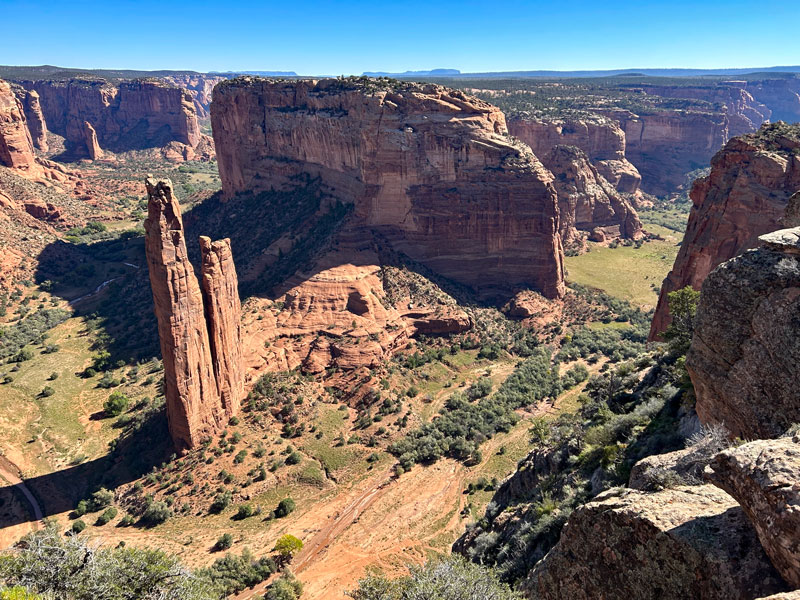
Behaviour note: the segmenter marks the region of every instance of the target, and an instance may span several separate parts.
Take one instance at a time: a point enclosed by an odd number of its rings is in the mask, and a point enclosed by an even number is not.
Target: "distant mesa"
[[[438,68],[439,69],[412,71],[411,70],[400,73],[384,72],[364,72],[363,76],[374,77],[386,76],[395,77],[410,77],[433,76],[454,76],[461,75],[460,71],[456,69]]]

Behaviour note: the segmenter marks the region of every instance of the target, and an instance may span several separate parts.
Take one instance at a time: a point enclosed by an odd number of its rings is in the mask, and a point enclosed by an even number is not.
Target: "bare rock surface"
[[[764,236],[768,243],[765,247],[749,251],[719,266],[704,281],[695,321],[695,333],[685,362],[697,394],[696,409],[702,423],[722,423],[733,435],[746,439],[773,438],[783,434],[792,423],[800,422],[800,373],[796,367],[800,362],[800,344],[797,333],[800,329],[800,255],[797,251],[797,239],[800,229],[791,229]]]
[[[460,92],[431,84],[389,83],[367,79],[286,82],[244,77],[216,85],[211,112],[216,149],[224,193],[231,200],[239,193],[292,187],[299,180],[320,178],[328,195],[355,206],[353,224],[379,230],[392,247],[438,274],[475,289],[485,297],[509,296],[515,287],[532,287],[548,297],[560,297],[564,292],[561,242],[558,233],[559,211],[551,174],[525,145],[509,138],[503,113],[494,106]]]
[[[203,292],[187,255],[183,223],[178,203],[169,180],[147,179],[146,184],[149,198],[145,242],[147,259],[164,366],[165,392],[170,433],[179,451],[196,447],[205,438],[218,432],[237,411],[243,390],[241,356],[240,321],[237,281],[228,241],[210,243],[209,238],[201,238],[201,251],[203,255]]]
[[[568,520],[559,542],[535,568],[523,583],[523,589],[530,598],[548,599],[660,600],[683,599],[748,600],[788,589],[772,567],[744,513],[733,498],[711,485],[684,487],[651,493],[628,490],[609,491],[575,511]]]
[[[723,452],[717,455],[710,466],[708,477],[710,481],[730,494],[739,502],[757,532],[762,545],[776,569],[793,588],[800,588],[800,435],[772,440],[758,440]]]
[[[669,324],[668,293],[689,285],[699,290],[706,277],[718,265],[748,249],[759,245],[758,237],[779,228],[791,196],[800,189],[800,126],[778,123],[765,126],[757,133],[733,139],[713,157],[710,175],[695,181],[691,193],[693,204],[683,242],[672,269],[662,284],[658,305],[651,328],[650,339],[656,339]]]
[[[18,169],[35,169],[35,156],[32,142],[22,106],[7,82],[0,80],[0,165]]]

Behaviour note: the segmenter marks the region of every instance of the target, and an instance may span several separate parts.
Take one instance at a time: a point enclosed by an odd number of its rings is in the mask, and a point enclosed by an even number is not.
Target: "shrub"
[[[165,522],[172,516],[172,511],[166,503],[162,501],[153,501],[147,508],[142,516],[142,522],[147,526],[152,527]]]
[[[118,390],[111,393],[103,405],[105,413],[110,416],[118,416],[128,408],[129,402],[129,398],[119,390]]]
[[[284,572],[276,582],[271,585],[265,596],[265,600],[295,600],[301,597],[303,590],[303,584],[298,580],[289,572]]]
[[[242,520],[250,517],[255,514],[255,510],[252,504],[247,503],[247,504],[240,505],[234,518],[237,520]]]
[[[284,517],[288,515],[295,510],[296,506],[295,502],[290,498],[286,498],[281,500],[276,510],[275,511],[276,517],[280,518]]]
[[[88,507],[90,511],[97,511],[110,505],[114,500],[114,493],[105,488],[101,488],[92,494],[92,497]]]
[[[232,500],[232,495],[230,491],[226,490],[220,493],[216,496],[209,509],[211,513],[219,513],[229,506]]]
[[[113,507],[109,507],[99,516],[95,523],[96,526],[102,526],[106,524],[115,518],[118,513],[117,509]]]
[[[226,533],[220,536],[216,542],[215,547],[216,550],[227,550],[232,546],[233,542],[233,537],[230,533]]]
[[[49,386],[45,386],[40,393],[41,398],[42,397],[48,397],[53,396],[55,393],[55,389]]]
[[[72,524],[71,531],[75,534],[81,533],[81,532],[85,530],[86,526],[85,522],[79,519],[79,520],[74,521]]]
[[[300,454],[294,451],[287,456],[285,463],[289,465],[294,465],[298,464],[303,460]]]

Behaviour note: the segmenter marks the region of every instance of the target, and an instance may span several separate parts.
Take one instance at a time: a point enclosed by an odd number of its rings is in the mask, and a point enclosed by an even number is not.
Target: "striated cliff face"
[[[238,280],[235,268],[229,239],[212,242],[210,238],[203,236],[200,238],[201,258],[201,284],[206,313],[214,370],[223,407],[228,418],[239,412],[240,400],[244,397],[244,378],[241,333],[241,306],[238,291]]]
[[[747,252],[721,265],[710,274],[703,284],[695,322],[695,331],[686,362],[697,396],[696,409],[703,423],[721,423],[734,435],[747,439],[776,437],[800,420],[800,376],[796,367],[800,360],[800,345],[797,337],[800,308],[800,227],[762,236],[765,247]]]
[[[35,91],[38,95],[45,121],[50,131],[64,136],[69,150],[80,155],[88,154],[83,124],[88,121],[96,131],[100,145],[114,152],[160,146],[174,140],[195,147],[201,139],[196,112],[191,95],[185,91],[158,80],[138,80],[122,82],[116,85],[104,80],[92,79],[73,79],[64,81],[20,81],[26,89]]]
[[[675,190],[684,180],[686,174],[697,169],[707,167],[712,156],[730,138],[728,117],[718,112],[698,113],[679,111],[664,111],[659,113],[638,115],[626,110],[615,110],[604,113],[619,122],[626,139],[626,157],[641,173],[643,191],[657,195],[665,195]]]
[[[696,180],[690,193],[693,203],[683,243],[672,269],[663,283],[650,334],[650,340],[656,339],[669,323],[667,293],[689,285],[698,290],[703,281],[713,268],[743,251],[757,245],[758,236],[778,228],[790,197],[800,189],[800,126],[790,126],[779,123],[764,126],[759,132],[733,139],[713,158],[711,172],[707,177]]]
[[[209,118],[210,114],[209,108],[212,98],[212,93],[214,86],[218,83],[227,79],[226,77],[222,76],[199,74],[194,74],[190,75],[175,75],[162,78],[167,82],[174,86],[185,89],[192,97],[198,118],[205,119]]]
[[[7,82],[0,80],[0,165],[23,170],[35,168],[36,161],[32,142],[21,103],[20,103]]]
[[[211,115],[223,191],[229,199],[242,192],[291,188],[298,178],[319,178],[327,195],[354,205],[353,224],[379,231],[394,248],[439,274],[476,289],[487,298],[507,293],[516,287],[533,287],[549,297],[559,297],[564,291],[561,244],[558,233],[558,207],[552,177],[527,146],[510,141],[501,110],[462,93],[434,85],[400,84],[392,87],[376,80],[337,80],[282,82],[246,77],[219,84],[214,91]]]
[[[45,120],[42,111],[40,101],[38,94],[35,90],[25,91],[23,102],[24,111],[34,146],[43,152],[47,152],[49,148],[47,141],[47,129]]]
[[[562,119],[554,120],[539,118],[517,116],[508,120],[508,128],[510,133],[531,147],[537,157],[544,157],[557,145],[575,146],[584,152],[600,174],[620,192],[637,193],[641,182],[641,176],[635,166],[628,161],[625,154],[626,148],[625,135],[617,122],[601,116],[594,120],[578,119]]]
[[[178,203],[173,195],[171,181],[147,179],[146,183],[148,194],[148,216],[145,222],[147,259],[164,366],[165,391],[169,428],[177,449],[182,450],[195,447],[206,437],[219,431],[237,410],[243,388],[240,354],[236,349],[241,347],[238,293],[229,242],[225,241],[212,243],[206,237],[200,241],[203,258],[203,289],[202,293],[187,254],[183,224]]]
[[[568,244],[580,238],[578,230],[591,231],[596,228],[600,228],[613,235],[625,238],[636,238],[642,236],[642,227],[637,214],[630,201],[622,195],[602,177],[586,155],[578,147],[558,145],[554,147],[541,157],[542,161],[553,174],[559,203],[559,228],[564,244]]]

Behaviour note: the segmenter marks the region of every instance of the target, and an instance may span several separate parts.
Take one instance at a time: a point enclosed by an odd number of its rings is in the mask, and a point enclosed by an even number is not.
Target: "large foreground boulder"
[[[547,600],[661,600],[680,599],[721,600],[752,599],[785,590],[786,586],[770,563],[743,511],[729,495],[710,485],[684,487],[653,493],[625,490],[610,491],[574,512],[563,530],[560,541],[534,569],[523,583],[523,589],[529,597]]]
[[[713,483],[726,491],[738,501],[754,526],[762,545],[773,564],[786,581],[793,587],[800,588],[800,435],[772,440],[759,440],[723,452],[717,455],[710,466],[709,478]]]

